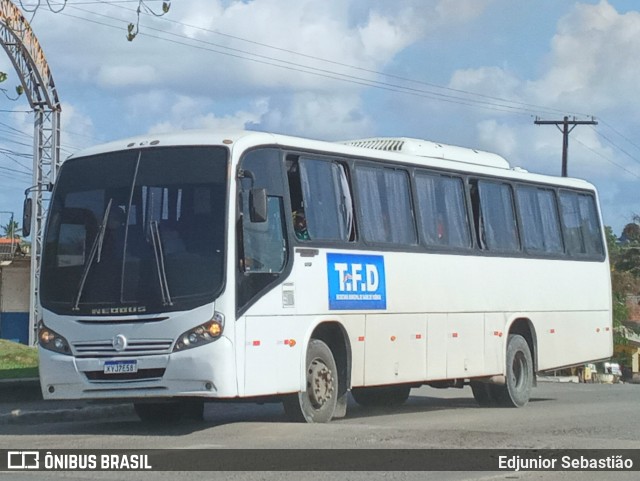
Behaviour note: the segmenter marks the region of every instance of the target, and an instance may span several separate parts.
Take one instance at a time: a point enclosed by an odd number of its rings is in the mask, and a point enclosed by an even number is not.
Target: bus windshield
[[[68,160],[61,169],[51,206],[43,250],[40,299],[43,307],[61,314],[68,313],[96,315],[147,313],[189,309],[213,300],[223,290],[225,250],[227,150],[219,147],[167,147],[116,152]]]

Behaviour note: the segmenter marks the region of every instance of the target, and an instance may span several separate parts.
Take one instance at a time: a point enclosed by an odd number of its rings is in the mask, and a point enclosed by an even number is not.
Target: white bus
[[[136,138],[88,149],[65,160],[55,187],[44,240],[40,292],[42,318],[39,322],[40,376],[45,399],[130,399],[143,421],[202,415],[203,401],[216,399],[281,400],[290,419],[321,423],[345,415],[349,391],[360,405],[391,405],[405,402],[413,386],[458,387],[469,384],[479,405],[523,406],[528,402],[537,372],[606,359],[612,355],[612,323],[609,267],[595,188],[585,181],[526,173],[495,154],[412,139],[368,139],[338,144],[256,132],[223,133],[198,131]]]

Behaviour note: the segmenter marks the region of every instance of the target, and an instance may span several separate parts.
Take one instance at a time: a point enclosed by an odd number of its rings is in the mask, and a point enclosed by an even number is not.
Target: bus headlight
[[[46,327],[41,320],[38,325],[38,337],[39,345],[43,348],[58,353],[69,355],[71,355],[71,351],[68,342],[64,337],[52,330]]]
[[[221,313],[216,312],[211,320],[185,332],[179,336],[173,348],[173,352],[182,351],[210,343],[218,339],[222,334],[224,327],[224,317]]]

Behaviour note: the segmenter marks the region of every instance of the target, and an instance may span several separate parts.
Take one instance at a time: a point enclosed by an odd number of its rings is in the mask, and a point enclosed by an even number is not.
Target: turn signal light
[[[71,351],[68,342],[64,337],[52,330],[46,327],[41,320],[38,324],[38,337],[39,345],[43,348],[55,352],[68,355],[71,355]]]
[[[173,352],[182,351],[210,343],[218,339],[222,334],[224,327],[224,316],[221,314],[216,312],[211,320],[185,332],[178,337],[174,346]]]

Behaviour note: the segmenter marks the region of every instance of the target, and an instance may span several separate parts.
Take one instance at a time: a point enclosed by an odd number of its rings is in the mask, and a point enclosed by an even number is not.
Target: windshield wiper
[[[156,220],[150,222],[151,238],[153,246],[161,293],[163,305],[167,305],[172,306],[173,304],[170,293],[166,274],[162,243],[158,223]]]
[[[107,223],[113,201],[112,197],[106,206],[99,232],[93,242],[89,256],[85,264],[72,310],[77,312],[79,309],[79,304],[90,269],[97,254],[97,262],[100,262],[101,258],[101,254]]]

